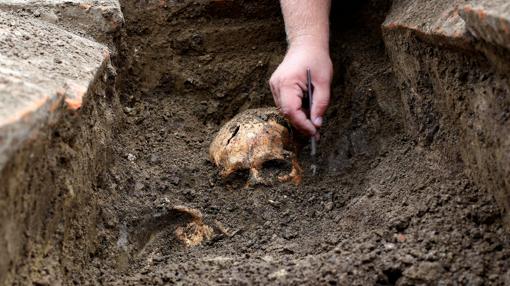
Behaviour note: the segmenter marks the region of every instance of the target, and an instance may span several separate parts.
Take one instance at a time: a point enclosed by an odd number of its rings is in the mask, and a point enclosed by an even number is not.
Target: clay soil
[[[285,52],[285,41],[276,1],[248,1],[232,14],[209,4],[176,3],[174,7],[147,8],[144,1],[125,1],[126,28],[119,45],[117,64],[119,92],[123,102],[123,123],[118,129],[111,156],[112,161],[98,182],[96,192],[101,198],[102,219],[98,231],[101,248],[91,259],[90,267],[74,282],[81,283],[125,285],[161,285],[165,284],[202,285],[234,284],[349,285],[404,285],[427,284],[454,285],[503,285],[510,282],[510,241],[502,226],[500,213],[491,195],[465,178],[461,161],[445,157],[441,151],[416,142],[405,134],[398,94],[379,28],[390,3],[365,1],[347,12],[339,6],[334,9],[344,20],[333,19],[332,50],[336,74],[333,86],[333,98],[322,133],[318,176],[311,176],[307,146],[301,151],[300,159],[306,174],[301,185],[261,186],[245,189],[223,183],[208,156],[208,147],[214,135],[224,122],[243,109],[273,104],[265,81]],[[194,247],[186,247],[176,240],[174,230],[189,219],[171,209],[178,205],[198,209],[204,216],[204,222],[216,229],[212,239]],[[220,33],[219,42],[204,40],[201,35],[209,35],[209,39]],[[262,44],[258,38],[273,35]],[[243,32],[221,33],[230,29]]]

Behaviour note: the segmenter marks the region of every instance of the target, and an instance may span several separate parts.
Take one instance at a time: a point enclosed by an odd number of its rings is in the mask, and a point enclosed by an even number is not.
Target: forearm
[[[322,124],[322,118],[329,103],[331,82],[333,72],[333,68],[329,53],[329,16],[331,0],[280,0],[289,44],[288,50],[282,62],[274,72],[269,82],[275,102],[280,111],[291,123],[296,129],[306,135],[318,137],[318,130]],[[307,87],[307,79],[306,72],[307,68],[313,73],[314,97],[309,117],[303,108],[303,92]]]
[[[281,0],[281,6],[284,19],[288,42],[290,47],[304,43],[308,44],[319,45],[329,50],[329,16],[331,0]]]

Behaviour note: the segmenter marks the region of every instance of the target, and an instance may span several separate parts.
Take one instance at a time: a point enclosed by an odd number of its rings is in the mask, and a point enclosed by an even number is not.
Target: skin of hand
[[[329,104],[330,88],[333,72],[332,64],[329,53],[329,16],[330,0],[322,0],[307,1],[303,0],[281,0],[281,4],[289,43],[289,47],[284,59],[271,77],[269,83],[276,105],[282,114],[287,117],[295,128],[305,135],[319,137],[318,129],[322,124],[322,118]],[[308,119],[302,107],[303,92],[306,91],[306,68],[310,68],[312,76],[312,83],[314,87],[314,100],[311,112],[311,120]]]

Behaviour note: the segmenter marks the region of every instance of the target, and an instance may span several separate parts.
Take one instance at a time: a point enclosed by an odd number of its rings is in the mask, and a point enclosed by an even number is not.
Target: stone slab
[[[493,0],[480,3],[478,0],[476,4],[464,5],[460,11],[460,15],[464,20],[466,22],[467,28],[475,37],[485,41],[505,48],[510,49],[510,1]]]
[[[111,42],[112,35],[119,32],[124,22],[124,18],[118,0],[0,0],[0,10],[11,11],[22,17],[34,17],[47,22],[58,25],[66,29],[82,36],[91,37],[101,42],[106,43]]]
[[[0,170],[15,151],[27,140],[37,135],[37,130],[43,125],[47,124],[51,117],[64,102],[70,110],[79,108],[90,83],[94,80],[99,69],[109,61],[109,51],[105,46],[83,38],[52,25],[33,19],[23,19],[12,13],[0,11]]]
[[[405,30],[414,32],[424,40],[437,45],[451,45],[467,49],[472,41],[472,37],[467,31],[465,22],[459,15],[459,9],[465,2],[461,0],[446,1],[442,0],[418,1],[396,0],[393,4],[391,10],[382,26],[383,30]]]

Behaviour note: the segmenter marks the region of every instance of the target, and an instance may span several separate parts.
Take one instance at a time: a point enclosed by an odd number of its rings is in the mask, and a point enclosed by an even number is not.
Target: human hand
[[[292,125],[302,133],[308,136],[314,136],[319,137],[317,130],[322,124],[322,118],[329,104],[330,92],[330,87],[332,78],[333,70],[328,48],[320,45],[316,45],[312,43],[293,43],[290,47],[283,61],[275,71],[271,77],[269,82],[275,103],[282,114],[290,121]],[[314,87],[314,98],[310,119],[308,119],[305,112],[302,108],[303,91],[307,89],[307,80],[306,71],[309,67],[312,75],[312,83]]]

